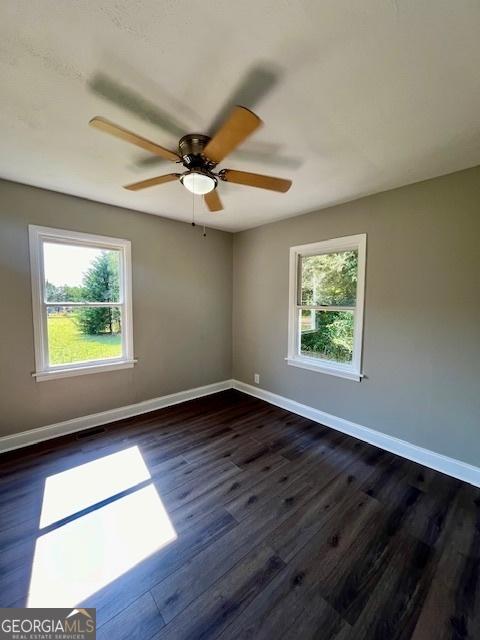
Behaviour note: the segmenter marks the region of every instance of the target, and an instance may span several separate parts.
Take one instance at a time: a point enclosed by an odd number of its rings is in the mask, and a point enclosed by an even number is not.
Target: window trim
[[[359,382],[363,378],[362,367],[363,327],[366,260],[366,234],[358,234],[323,241],[290,247],[289,285],[288,353],[286,360],[289,365],[336,376]],[[337,363],[333,361],[321,360],[299,354],[298,300],[299,274],[299,257],[348,250],[358,250],[358,268],[356,302],[354,316],[354,335],[352,360],[351,364]]]
[[[33,225],[29,225],[30,270],[31,275],[35,362],[36,371],[31,374],[37,382],[47,380],[134,367],[135,362],[133,347],[132,275],[131,262],[131,242],[128,240],[61,229]],[[106,303],[99,306],[109,306],[122,307],[123,355],[119,358],[112,358],[67,364],[49,365],[48,358],[48,330],[46,312],[47,305],[44,296],[44,273],[43,244],[48,241],[63,244],[118,250],[120,254],[120,298],[118,303]],[[73,306],[91,306],[79,304]],[[67,303],[64,306],[72,306]]]

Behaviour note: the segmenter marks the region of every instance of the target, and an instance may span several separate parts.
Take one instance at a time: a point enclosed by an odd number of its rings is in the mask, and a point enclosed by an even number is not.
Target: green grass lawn
[[[86,335],[81,332],[76,323],[74,316],[59,316],[49,316],[48,321],[49,360],[51,365],[119,357],[122,355],[121,335]]]

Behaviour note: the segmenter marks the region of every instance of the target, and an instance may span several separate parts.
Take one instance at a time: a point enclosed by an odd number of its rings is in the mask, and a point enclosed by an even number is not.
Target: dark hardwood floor
[[[95,583],[95,593],[84,593],[81,605],[97,607],[98,639],[116,640],[246,638],[256,639],[383,640],[454,640],[480,638],[480,490],[236,391],[228,391],[86,432],[0,456],[0,607],[26,606],[33,572],[42,571],[34,566],[48,536],[55,536],[55,588],[76,592],[75,575],[68,575],[69,560],[62,556],[62,534],[80,525],[76,556],[88,564],[99,550],[83,523],[136,499],[140,490],[154,486],[176,532],[176,539],[140,558],[126,568],[124,558],[106,584]],[[104,459],[137,446],[152,478],[127,486],[131,468],[116,469],[126,486],[113,482],[111,466],[98,476],[93,488],[81,479],[73,486],[72,503],[48,505],[53,514],[43,527],[47,499],[55,501],[55,494],[45,492],[46,479],[97,460],[96,475]],[[153,508],[131,514],[129,524],[109,533],[104,530],[110,520],[102,520],[101,531],[128,556],[133,545],[122,538],[131,527],[151,544],[158,517]],[[42,597],[48,598],[51,584],[41,584]],[[93,489],[94,503],[87,497]]]

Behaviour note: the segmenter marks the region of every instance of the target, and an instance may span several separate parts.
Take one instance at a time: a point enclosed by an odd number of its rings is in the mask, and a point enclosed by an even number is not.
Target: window
[[[131,293],[131,250],[129,241],[120,239],[30,225],[29,230],[36,371],[33,375],[37,381],[134,366],[133,351]]]
[[[366,235],[362,234],[290,248],[290,296],[288,364],[359,381],[362,377],[361,364],[363,312],[366,246]]]

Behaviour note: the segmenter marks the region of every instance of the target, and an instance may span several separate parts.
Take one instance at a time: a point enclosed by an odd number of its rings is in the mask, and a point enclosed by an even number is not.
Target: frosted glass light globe
[[[181,177],[182,184],[191,192],[197,195],[203,195],[210,192],[215,188],[216,184],[215,180],[209,176],[202,173],[193,171]]]

